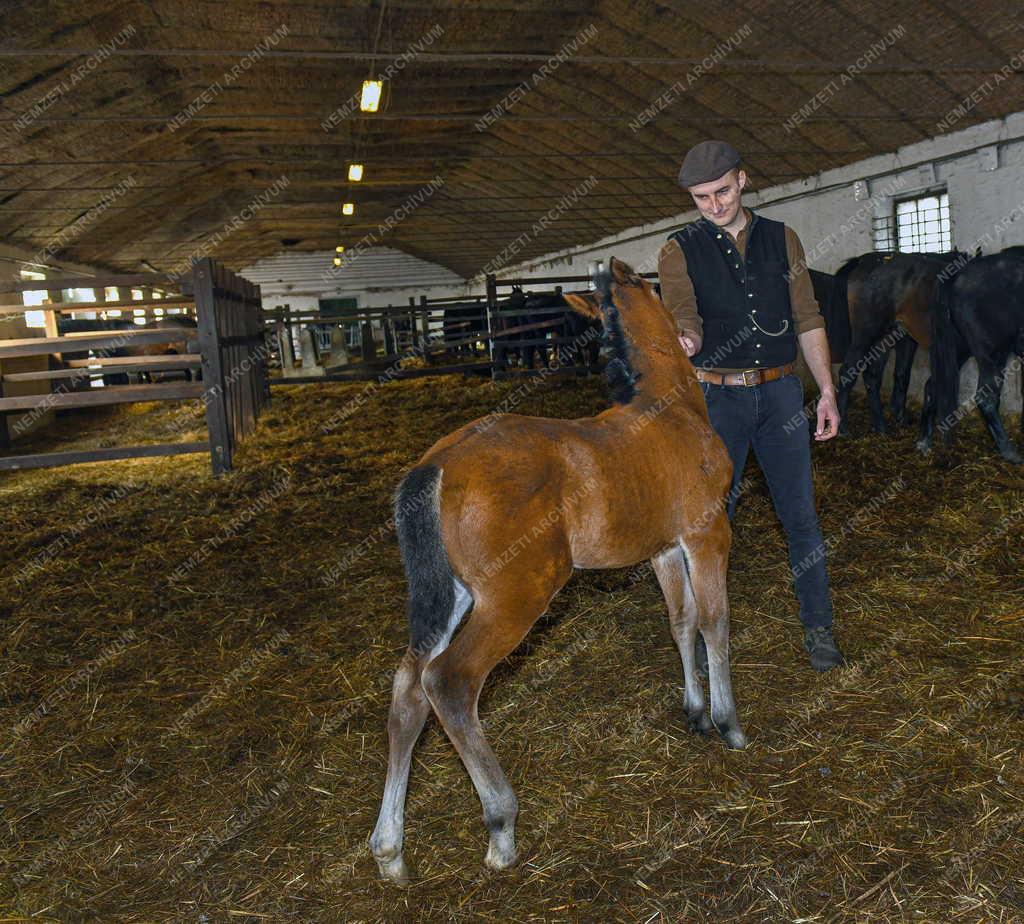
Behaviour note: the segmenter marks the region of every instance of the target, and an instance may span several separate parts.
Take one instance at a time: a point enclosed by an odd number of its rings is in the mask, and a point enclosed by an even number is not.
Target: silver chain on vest
[[[789,328],[789,320],[784,318],[782,328],[777,332],[773,332],[766,330],[759,325],[751,312],[748,316],[755,327],[765,335],[774,337],[781,336],[787,332]]]

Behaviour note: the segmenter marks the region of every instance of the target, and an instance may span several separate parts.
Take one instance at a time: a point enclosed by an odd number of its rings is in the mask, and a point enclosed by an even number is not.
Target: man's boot
[[[822,626],[805,629],[804,646],[808,653],[811,665],[815,671],[824,672],[844,664],[845,659],[834,638],[831,626]]]

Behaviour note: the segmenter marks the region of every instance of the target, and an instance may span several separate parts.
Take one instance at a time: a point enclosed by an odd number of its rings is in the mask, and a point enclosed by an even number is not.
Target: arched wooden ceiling
[[[981,0],[967,7],[945,0],[895,4],[854,0],[736,1],[726,4],[572,0],[561,5],[533,0],[375,0],[369,3],[305,0],[146,2],[5,0],[0,25],[0,145],[0,239],[38,256],[119,270],[174,269],[194,253],[208,253],[236,268],[275,253],[383,243],[471,276],[497,258],[514,262],[678,213],[688,204],[674,179],[684,150],[704,137],[726,137],[742,151],[755,187],[796,179],[943,133],[945,116],[973,93],[976,97],[951,130],[1024,109],[1024,21],[1017,3]],[[322,123],[357,93],[363,79],[392,65],[385,110],[375,114],[352,113],[325,128]],[[635,119],[667,90],[670,104],[640,127]],[[353,158],[366,165],[364,182],[348,183],[345,168]],[[340,203],[354,201],[355,216],[342,218]],[[1017,68],[993,87],[994,74]],[[500,116],[478,129],[489,111]]]

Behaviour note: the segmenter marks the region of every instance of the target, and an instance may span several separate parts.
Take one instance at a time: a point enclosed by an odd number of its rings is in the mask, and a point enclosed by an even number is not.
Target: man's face
[[[688,189],[698,209],[703,216],[719,227],[728,227],[737,217],[741,207],[741,191],[745,186],[747,177],[742,169],[733,169],[717,180],[692,186]]]

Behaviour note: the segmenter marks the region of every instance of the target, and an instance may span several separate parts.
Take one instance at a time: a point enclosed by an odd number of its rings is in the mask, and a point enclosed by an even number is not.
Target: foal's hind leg
[[[426,667],[422,681],[425,692],[468,771],[482,804],[484,821],[491,836],[485,862],[492,869],[505,869],[516,861],[514,830],[518,809],[517,799],[484,734],[477,712],[478,699],[487,676],[500,661],[513,651],[571,574],[571,564],[568,560],[555,579],[541,582],[536,574],[503,580],[501,590],[493,586],[481,591],[473,587],[474,609],[469,621],[448,648]]]
[[[724,511],[720,518],[726,522],[713,524],[702,537],[686,537],[684,548],[689,568],[689,578],[698,614],[698,626],[705,640],[708,652],[709,679],[712,721],[730,747],[743,749],[747,742],[739,722],[732,691],[729,661],[729,610],[726,583],[730,532]]]
[[[402,851],[404,835],[404,809],[412,752],[430,711],[430,705],[420,685],[422,661],[411,649],[406,652],[395,675],[391,708],[388,721],[389,759],[384,794],[378,819],[370,841],[371,850],[377,862],[381,875],[403,884],[409,881],[409,871],[404,861]]]
[[[713,726],[705,706],[704,691],[697,672],[695,660],[695,646],[697,633],[698,615],[696,603],[689,581],[686,558],[681,546],[675,545],[650,560],[664,596],[669,614],[670,627],[681,657],[685,685],[684,706],[691,729],[704,733],[710,731]]]
[[[412,752],[430,711],[430,704],[421,685],[421,675],[425,664],[448,643],[450,636],[472,603],[472,598],[458,581],[455,588],[455,602],[444,636],[436,639],[433,651],[407,650],[395,674],[391,707],[388,722],[389,752],[388,768],[381,808],[370,842],[371,849],[382,876],[403,884],[409,881],[409,872],[402,855],[404,835],[404,810]]]

